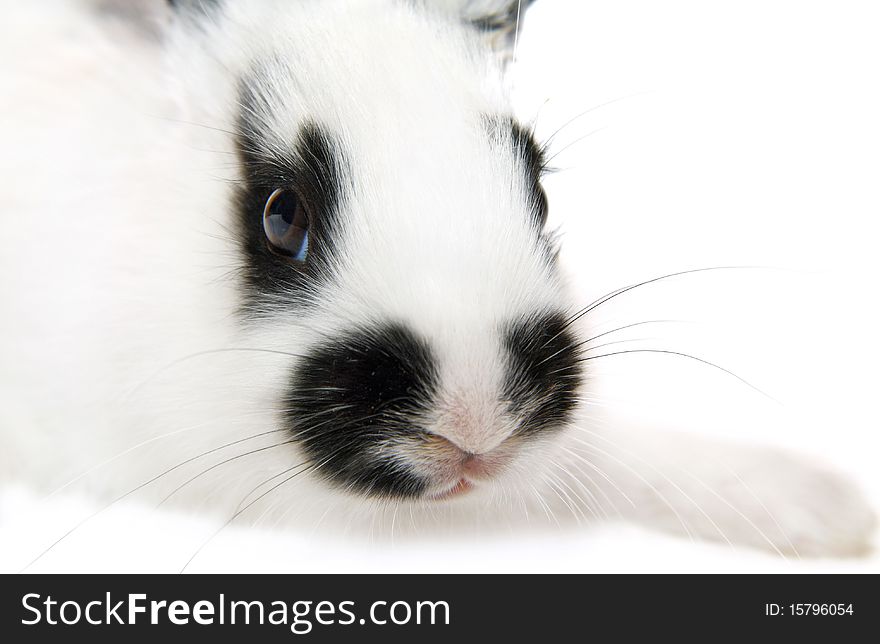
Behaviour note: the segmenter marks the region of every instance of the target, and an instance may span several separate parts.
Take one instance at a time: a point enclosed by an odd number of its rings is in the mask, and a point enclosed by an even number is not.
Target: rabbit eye
[[[308,239],[309,219],[308,214],[302,201],[294,191],[283,189],[275,189],[268,198],[264,208],[263,217],[263,226],[265,234],[273,250],[294,260],[302,262],[306,260],[308,252]]]

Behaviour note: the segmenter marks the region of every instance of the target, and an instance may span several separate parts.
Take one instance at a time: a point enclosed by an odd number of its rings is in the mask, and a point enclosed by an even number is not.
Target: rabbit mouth
[[[468,492],[474,488],[474,484],[466,478],[462,478],[452,486],[443,491],[432,495],[430,498],[436,501],[442,501],[458,497]]]

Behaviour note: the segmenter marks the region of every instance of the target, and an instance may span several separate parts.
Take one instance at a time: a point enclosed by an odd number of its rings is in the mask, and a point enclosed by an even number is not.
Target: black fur
[[[541,183],[542,177],[546,170],[544,150],[536,141],[530,131],[517,121],[510,118],[509,125],[515,152],[524,162],[528,188],[532,209],[538,229],[543,230],[548,214],[548,203],[546,195]]]
[[[423,492],[427,481],[397,466],[394,460],[374,454],[372,450],[386,439],[417,439],[422,433],[419,422],[432,407],[438,383],[437,369],[428,345],[399,323],[360,330],[326,343],[308,354],[294,374],[285,413],[288,425],[312,462],[320,466],[318,471],[331,482],[355,491],[390,497],[413,497]]]
[[[401,324],[390,324],[352,332],[318,347],[305,357],[293,374],[287,399],[283,401],[285,422],[318,472],[341,489],[390,498],[413,498],[425,492],[429,483],[394,459],[394,441],[418,441],[427,435],[423,424],[436,403],[439,379],[436,362],[427,343]],[[561,313],[528,318],[504,329],[503,342],[508,361],[502,395],[509,413],[519,420],[516,435],[528,437],[559,429],[569,420],[576,401],[576,392],[581,376],[577,345]],[[376,447],[392,448],[377,455]]]
[[[512,152],[521,162],[526,181],[527,195],[536,230],[542,234],[547,219],[548,211],[548,201],[541,180],[546,170],[544,149],[538,144],[530,130],[526,128],[511,116],[489,115],[486,119],[490,136],[493,140],[498,141],[510,142],[513,148]]]
[[[242,231],[241,244],[245,259],[242,269],[245,292],[245,314],[257,316],[266,309],[265,302],[287,302],[295,309],[302,309],[314,303],[324,284],[333,279],[337,265],[333,260],[336,242],[342,234],[340,206],[351,186],[345,180],[348,163],[341,147],[330,134],[314,123],[308,123],[301,128],[296,146],[283,159],[267,155],[258,123],[252,121],[256,103],[266,99],[256,90],[244,82],[241,92],[242,111],[238,124],[238,150],[242,166],[244,183],[238,194],[238,221]],[[264,234],[262,220],[263,209],[270,194],[277,188],[293,190],[305,205],[309,218],[309,256],[305,263],[293,262],[273,251]]]
[[[267,152],[267,147],[278,148],[274,141],[266,141],[257,115],[268,111],[266,104],[272,97],[266,96],[259,80],[261,69],[258,65],[240,85],[239,98],[241,105],[237,126],[238,151],[244,182],[238,193],[238,221],[242,231],[241,246],[245,260],[242,267],[246,315],[258,316],[267,309],[262,305],[268,301],[289,303],[294,310],[306,308],[315,302],[325,283],[334,279],[337,265],[333,260],[336,243],[342,234],[342,220],[339,210],[344,199],[351,197],[352,188],[347,179],[349,162],[341,145],[330,133],[315,123],[306,123],[301,127],[297,143],[282,157]],[[309,257],[305,263],[294,262],[272,250],[263,231],[263,209],[269,196],[277,187],[294,191],[307,209],[309,220]]]
[[[567,321],[562,314],[555,313],[546,315],[530,317],[511,325],[504,330],[503,341],[508,360],[503,392],[509,411],[520,420],[517,434],[525,436],[560,428],[570,417],[576,403],[578,386],[582,378],[577,340],[568,327]]]

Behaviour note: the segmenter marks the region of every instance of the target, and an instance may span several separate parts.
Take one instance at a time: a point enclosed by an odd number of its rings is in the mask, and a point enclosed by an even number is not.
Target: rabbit
[[[381,508],[405,508],[415,535],[523,521],[553,525],[618,513],[628,520],[669,532],[800,556],[852,556],[868,549],[875,521],[872,507],[847,479],[795,455],[625,425],[577,431],[603,413],[589,404],[591,311],[625,288],[584,307],[559,264],[560,241],[546,225],[549,199],[542,186],[548,151],[513,113],[505,74],[529,3],[510,0],[395,0],[199,2],[56,1],[5,6],[3,140],[0,360],[0,462],[2,481],[24,480],[46,492],[85,488],[111,504],[129,497],[209,511],[231,522],[267,515],[282,523],[349,533],[373,531]]]

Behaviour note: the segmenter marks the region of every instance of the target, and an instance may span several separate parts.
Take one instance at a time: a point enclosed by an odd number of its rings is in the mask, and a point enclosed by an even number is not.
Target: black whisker
[[[616,340],[610,341],[589,347],[584,350],[580,355],[585,356],[587,352],[592,351],[606,347],[615,345],[623,343],[634,342],[639,342],[648,340],[650,338],[625,338],[627,339]]]
[[[243,498],[236,510],[225,523],[206,540],[202,543],[180,570],[182,574],[201,551],[223,530],[227,527],[238,517],[263,498],[280,487],[299,475],[321,468],[338,455],[344,449],[340,447],[335,450],[321,462],[308,464],[308,461],[304,461],[268,478],[250,490]],[[275,478],[305,465],[305,469],[295,472],[267,490],[242,507],[241,503],[256,490]]]
[[[295,439],[291,439],[279,443],[251,450],[224,460],[209,467],[189,479],[177,487],[160,501],[156,507],[159,508],[172,496],[184,487],[213,470],[225,464],[250,455],[279,447],[289,444],[294,443]]]
[[[628,99],[648,94],[650,92],[642,91],[623,96],[603,102],[581,112],[572,117],[565,122],[545,139],[545,147],[549,147],[557,135],[570,125],[586,115],[606,106]]]
[[[278,350],[258,348],[240,347],[224,348],[207,350],[196,352],[175,360],[161,368],[135,387],[124,396],[123,400],[130,398],[135,394],[144,386],[161,374],[170,369],[182,363],[198,357],[202,357],[207,355],[231,352],[250,352],[272,354],[296,358],[304,358],[299,354]]]
[[[571,316],[567,321],[566,327],[570,325],[599,306],[627,292],[646,285],[675,277],[703,272],[723,270],[749,270],[762,269],[766,270],[769,267],[755,266],[721,266],[717,267],[708,267],[675,272],[657,277],[624,287],[616,289],[598,298]]]
[[[258,496],[236,512],[214,533],[204,542],[198,548],[179,571],[182,574],[195,558],[218,534],[232,523],[235,519],[260,500],[275,490],[294,478],[316,467],[315,465],[310,465],[304,469],[294,473]],[[274,476],[255,487],[245,495],[245,498],[273,478],[277,478],[280,474]],[[282,472],[281,474],[289,472],[306,464],[308,462],[304,462],[293,466]]]
[[[587,356],[579,359],[580,362],[585,362],[591,360],[618,355],[640,353],[649,353],[673,355],[690,359],[715,368],[732,376],[762,395],[778,404],[780,402],[751,383],[735,373],[721,366],[707,360],[685,353],[671,350],[649,349],[633,349],[611,352],[599,355]]]
[[[591,342],[607,335],[630,328],[647,324],[662,323],[680,322],[680,320],[674,320],[665,319],[661,320],[651,320],[628,324],[623,326],[600,333],[578,343],[577,347],[583,347]]]
[[[230,442],[187,459],[155,476],[116,498],[83,519],[60,537],[44,550],[21,570],[22,573],[29,568],[78,529],[89,521],[124,499],[157,480],[193,461],[231,446],[266,435],[287,430],[279,429],[264,432]]]
[[[602,131],[608,127],[606,126],[595,129],[571,141],[558,150],[556,151],[545,160],[545,165],[549,166],[553,161],[567,150],[578,143]]]
[[[231,136],[236,137],[238,133],[226,129],[196,122],[165,116],[155,116],[156,119],[202,128],[226,134]]]

